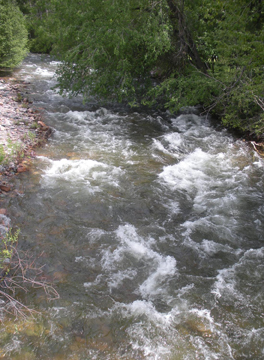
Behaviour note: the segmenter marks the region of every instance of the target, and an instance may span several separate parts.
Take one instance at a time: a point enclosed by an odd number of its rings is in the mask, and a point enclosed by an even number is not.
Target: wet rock
[[[48,127],[48,128],[45,134],[45,138],[47,139],[52,133],[52,129]]]
[[[40,121],[38,121],[38,123],[40,126],[40,130],[43,131],[47,131],[49,128],[44,122]]]
[[[0,225],[0,237],[5,237],[5,236],[8,232],[8,228],[2,225]]]
[[[11,188],[9,185],[5,184],[1,184],[0,186],[0,190],[5,191],[3,192],[8,192],[12,189]]]
[[[12,161],[9,165],[9,169],[11,170],[15,170],[16,167],[14,163]]]
[[[18,164],[17,168],[17,172],[20,173],[25,172],[29,170],[28,166],[24,165],[26,164],[20,163],[22,164]]]
[[[0,225],[5,226],[3,227],[9,228],[11,223],[11,219],[5,215],[4,214],[0,214]]]
[[[199,336],[207,337],[211,337],[212,336],[212,332],[208,325],[203,323],[202,321],[194,320],[193,320],[190,319],[185,322],[181,324],[180,329],[182,333],[189,334],[196,334]]]

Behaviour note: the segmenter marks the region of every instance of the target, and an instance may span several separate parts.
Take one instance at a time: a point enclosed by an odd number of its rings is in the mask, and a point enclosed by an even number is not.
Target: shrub
[[[18,65],[23,59],[27,53],[27,32],[23,15],[16,4],[13,0],[0,0],[0,67],[5,67],[12,68]]]

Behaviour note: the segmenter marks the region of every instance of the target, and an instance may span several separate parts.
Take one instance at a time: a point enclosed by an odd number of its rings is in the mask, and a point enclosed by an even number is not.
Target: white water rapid
[[[48,57],[42,58],[38,55],[30,55],[16,75],[31,82],[29,96],[35,106],[43,109],[43,121],[55,130],[47,146],[39,150],[31,173],[21,175],[22,198],[11,200],[10,207],[20,228],[25,248],[33,249],[36,254],[44,251],[45,270],[62,297],[54,303],[48,303],[37,293],[32,292],[26,300],[44,314],[32,325],[32,331],[22,330],[5,337],[3,332],[0,339],[7,359],[154,360],[243,360],[264,359],[264,238],[264,162],[243,142],[232,137],[227,131],[217,128],[205,117],[198,117],[190,108],[177,117],[161,112],[129,109],[115,104],[101,106],[93,98],[84,106],[81,97],[70,99],[61,97],[52,88],[56,81],[53,77],[57,64]]]

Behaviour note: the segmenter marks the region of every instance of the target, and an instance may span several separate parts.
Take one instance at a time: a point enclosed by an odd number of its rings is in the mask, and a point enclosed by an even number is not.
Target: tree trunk
[[[198,69],[204,73],[207,73],[207,68],[205,63],[201,59],[197,49],[187,25],[184,13],[184,0],[167,0],[168,5],[171,13],[170,15],[172,26],[173,26],[174,34],[176,40],[175,47],[179,47],[176,50],[176,57],[181,59],[186,59],[188,54],[190,60],[196,67]]]

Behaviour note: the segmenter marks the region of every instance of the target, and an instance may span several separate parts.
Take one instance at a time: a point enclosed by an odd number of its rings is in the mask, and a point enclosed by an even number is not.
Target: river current
[[[40,290],[32,290],[23,300],[43,314],[23,324],[4,323],[0,335],[0,344],[6,359],[85,360],[161,360],[264,359],[264,243],[263,239],[264,221],[264,162],[242,141],[235,139],[226,131],[216,127],[205,117],[196,116],[194,109],[187,109],[178,116],[160,112],[128,109],[116,104],[102,106],[92,99],[84,105],[81,97],[70,99],[61,97],[53,88],[56,82],[54,75],[57,63],[50,58],[30,54],[15,76],[30,82],[28,95],[34,106],[42,109],[44,122],[53,128],[54,132],[47,145],[37,151],[37,157],[29,174],[23,174],[15,181],[23,194],[10,200],[9,213],[21,230],[20,241],[22,247],[42,256],[45,274],[51,279],[61,298],[53,302],[47,302]]]

